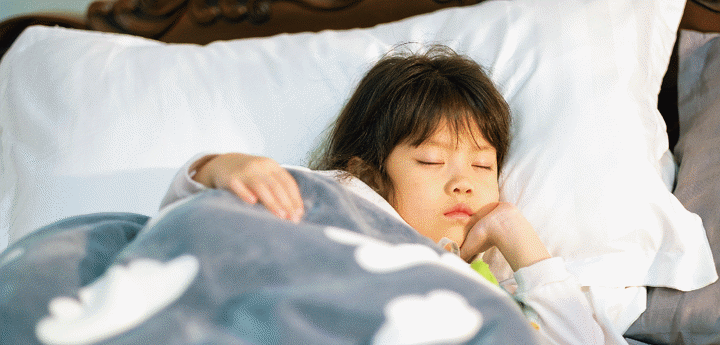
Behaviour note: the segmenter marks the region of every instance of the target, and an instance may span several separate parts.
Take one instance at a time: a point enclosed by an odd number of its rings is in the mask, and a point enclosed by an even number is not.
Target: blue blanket
[[[276,218],[261,205],[247,205],[226,191],[210,190],[171,206],[155,219],[135,214],[96,214],[70,218],[40,229],[7,248],[0,257],[0,343],[5,344],[339,344],[424,344],[428,343],[513,344],[534,344],[535,336],[512,297],[482,279],[455,255],[446,252],[405,224],[331,180],[311,172],[293,171],[303,194],[306,213],[299,225]]]

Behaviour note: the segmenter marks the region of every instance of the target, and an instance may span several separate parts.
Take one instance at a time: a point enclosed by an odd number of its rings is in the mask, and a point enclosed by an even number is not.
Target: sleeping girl
[[[315,170],[335,178],[339,183],[371,200],[389,212],[397,215],[419,233],[453,250],[467,262],[473,262],[481,253],[494,246],[502,253],[515,273],[516,290],[512,293],[526,316],[544,339],[551,343],[570,343],[581,344],[604,343],[603,328],[595,321],[592,309],[574,279],[566,270],[562,258],[552,258],[531,225],[514,205],[500,201],[498,177],[508,150],[510,138],[510,118],[508,105],[478,64],[444,47],[435,46],[420,54],[391,54],[381,59],[364,77],[337,119],[321,150],[315,152],[311,166]],[[278,217],[294,222],[302,221],[304,213],[303,199],[297,184],[287,169],[271,159],[239,153],[207,155],[191,160],[177,176],[163,202],[164,206],[207,188],[227,189],[249,204],[260,203]]]

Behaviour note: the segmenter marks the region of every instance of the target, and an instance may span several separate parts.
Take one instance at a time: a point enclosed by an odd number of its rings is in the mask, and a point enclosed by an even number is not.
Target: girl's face
[[[458,131],[459,139],[446,125],[442,125],[436,133],[418,146],[402,143],[396,146],[387,158],[386,171],[393,185],[393,189],[387,198],[405,221],[423,235],[437,242],[445,236],[461,246],[467,233],[476,222],[494,208],[499,199],[498,171],[496,151],[475,127],[471,133]]]

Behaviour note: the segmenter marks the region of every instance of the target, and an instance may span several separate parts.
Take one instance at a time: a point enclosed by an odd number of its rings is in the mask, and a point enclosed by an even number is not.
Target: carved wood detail
[[[269,21],[273,15],[274,4],[292,4],[311,12],[330,12],[343,10],[359,4],[362,0],[103,0],[93,2],[88,9],[87,16],[89,27],[94,30],[125,33],[159,39],[181,20],[189,20],[199,27],[205,27],[213,25],[220,20],[229,23],[249,23],[255,25],[260,25]],[[435,3],[447,7],[477,3],[483,0],[425,0],[424,2]],[[398,1],[403,2],[412,0],[381,0],[389,3]],[[402,6],[414,6],[411,4],[403,4]],[[393,7],[400,7],[396,3]]]
[[[320,11],[330,11],[343,9],[361,1],[359,0],[337,0],[333,1],[311,0],[217,0],[217,4],[213,5],[208,4],[208,0],[189,0],[190,4],[191,13],[194,19],[199,23],[204,24],[223,19],[233,21],[247,21],[258,25],[267,22],[271,15],[271,7],[272,3],[282,1],[295,3],[311,10]]]
[[[142,0],[116,0],[114,1],[95,1],[89,6],[87,14],[88,24],[93,30],[128,33],[151,38],[158,38],[176,22],[183,13],[188,0],[172,0],[164,1]]]

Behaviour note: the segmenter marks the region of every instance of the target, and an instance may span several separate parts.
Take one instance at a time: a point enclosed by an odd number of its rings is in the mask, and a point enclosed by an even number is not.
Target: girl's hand
[[[495,245],[514,271],[551,257],[549,253],[532,226],[522,214],[517,207],[509,203],[498,203],[495,208],[477,222],[468,233],[460,249],[460,256],[467,261],[471,260],[478,254],[485,251]]]
[[[194,180],[210,188],[225,189],[231,191],[247,203],[254,204],[259,201],[268,209],[279,217],[297,222],[301,219],[304,211],[299,189],[297,183],[287,170],[283,168],[275,161],[269,158],[238,153],[229,153],[211,157],[198,167]]]

